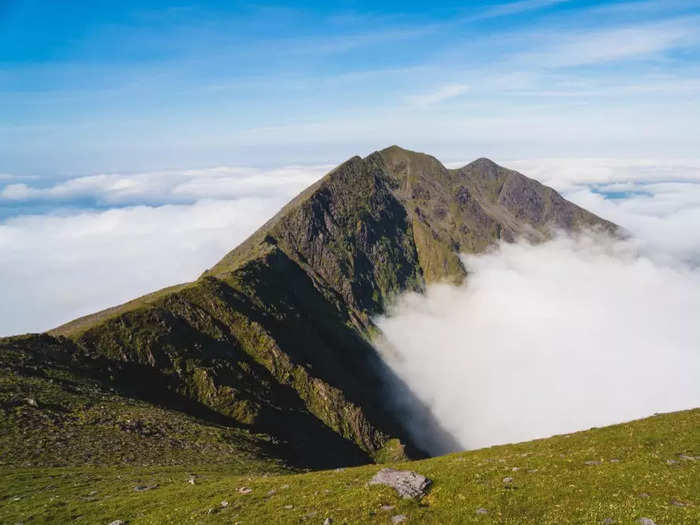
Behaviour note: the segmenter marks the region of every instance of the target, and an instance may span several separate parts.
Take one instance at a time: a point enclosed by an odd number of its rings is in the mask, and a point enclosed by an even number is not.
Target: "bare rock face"
[[[369,482],[370,486],[379,484],[388,486],[394,488],[400,497],[407,499],[421,499],[427,492],[433,481],[422,475],[412,471],[401,471],[389,468],[384,468],[377,473]]]

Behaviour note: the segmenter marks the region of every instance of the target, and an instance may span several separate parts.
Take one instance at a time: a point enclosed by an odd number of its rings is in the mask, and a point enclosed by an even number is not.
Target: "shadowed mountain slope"
[[[183,399],[236,425],[272,436],[282,445],[284,460],[293,465],[319,467],[395,460],[422,453],[413,447],[405,429],[384,398],[386,381],[395,381],[368,341],[376,330],[370,318],[382,312],[395,295],[407,290],[422,291],[427,283],[443,280],[458,282],[466,277],[458,254],[481,252],[501,239],[511,241],[521,237],[537,243],[548,238],[558,229],[573,232],[592,227],[614,233],[616,226],[563,199],[556,191],[483,158],[459,169],[449,170],[433,157],[394,146],[362,158],[353,156],[295,198],[261,228],[193,283],[178,285],[56,328],[48,334],[0,341],[0,351],[32,352],[49,347],[78,356],[83,361],[105,360],[126,370],[116,379],[105,369],[103,379],[130,389],[138,379],[130,367],[153,374],[159,378],[139,389],[139,398],[172,409]],[[426,424],[436,425],[425,411]]]

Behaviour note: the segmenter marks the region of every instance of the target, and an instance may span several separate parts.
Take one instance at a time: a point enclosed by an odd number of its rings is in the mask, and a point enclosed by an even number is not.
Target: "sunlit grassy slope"
[[[420,501],[399,500],[392,489],[367,485],[367,481],[382,467],[375,465],[345,469],[294,474],[241,474],[236,464],[220,465],[29,468],[4,467],[0,484],[0,523],[109,523],[120,518],[128,523],[319,523],[330,517],[333,523],[390,523],[394,516],[405,515],[409,523],[634,523],[646,517],[658,524],[700,524],[700,408],[687,411],[653,416],[643,420],[513,445],[500,446],[414,462],[395,464],[397,468],[414,470],[435,480],[431,492]],[[242,494],[242,488],[252,489]]]

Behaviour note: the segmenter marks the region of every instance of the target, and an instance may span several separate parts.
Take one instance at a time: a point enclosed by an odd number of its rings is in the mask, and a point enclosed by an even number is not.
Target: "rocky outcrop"
[[[432,484],[432,480],[422,475],[412,471],[404,471],[387,468],[383,468],[369,481],[369,485],[385,485],[395,489],[399,497],[406,499],[420,499],[426,494]]]

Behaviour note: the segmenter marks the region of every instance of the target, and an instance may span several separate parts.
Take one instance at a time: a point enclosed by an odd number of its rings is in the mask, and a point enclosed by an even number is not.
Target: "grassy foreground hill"
[[[602,524],[633,524],[645,517],[660,525],[700,523],[700,408],[546,439],[455,454],[432,459],[396,464],[396,468],[414,470],[435,481],[429,493],[419,501],[399,500],[392,488],[366,485],[380,467],[376,465],[296,474],[268,473],[253,475],[236,471],[236,464],[132,467],[2,468],[0,487],[0,523],[108,523],[119,519],[131,524],[189,523],[230,523],[251,524],[322,523],[329,517],[333,524],[390,523],[403,515],[407,523]]]

